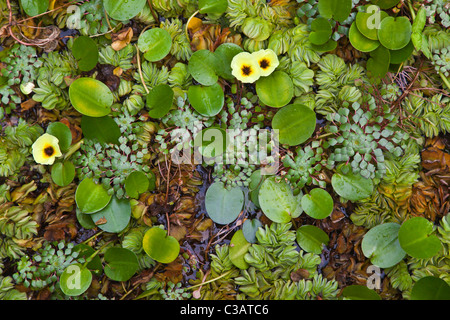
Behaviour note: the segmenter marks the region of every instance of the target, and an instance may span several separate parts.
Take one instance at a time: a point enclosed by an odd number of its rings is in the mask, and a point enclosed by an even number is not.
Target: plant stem
[[[439,74],[444,83],[447,87],[449,90],[450,88],[450,83],[449,81],[442,72],[439,72]]]
[[[65,153],[64,160],[66,160],[74,153],[79,149],[84,142],[84,139],[82,139],[74,145],[70,147],[70,148],[66,154]]]
[[[209,283],[216,281],[226,276],[232,272],[233,271],[235,270],[231,269],[225,273],[213,279],[211,279],[207,281],[194,285],[190,287],[185,288],[187,289],[191,289],[202,286]]]

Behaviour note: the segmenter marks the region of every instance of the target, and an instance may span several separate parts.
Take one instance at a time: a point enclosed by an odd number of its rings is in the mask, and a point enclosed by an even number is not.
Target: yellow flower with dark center
[[[274,51],[270,49],[263,49],[252,53],[252,54],[257,62],[261,70],[260,72],[262,77],[263,76],[267,76],[269,75],[278,67],[279,63],[278,57]]]
[[[247,52],[242,52],[233,57],[232,62],[231,61],[232,75],[234,76],[239,80],[244,83],[252,83],[260,78],[260,68],[257,62],[251,54]]]
[[[52,165],[54,162],[56,157],[60,157],[62,154],[59,147],[59,140],[54,136],[46,133],[41,136],[33,143],[32,147],[32,151],[33,157],[36,162],[40,164],[48,165]]]

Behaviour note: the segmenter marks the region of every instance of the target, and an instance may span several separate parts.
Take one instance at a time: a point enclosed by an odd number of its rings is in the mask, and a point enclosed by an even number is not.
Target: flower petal
[[[41,136],[33,143],[32,148],[32,152],[34,160],[39,164],[50,165],[54,163],[56,157],[62,156],[59,146],[59,140],[54,136],[46,133]]]
[[[239,80],[244,83],[252,83],[259,79],[260,75],[260,70],[259,66],[257,62],[251,54],[247,52],[242,52],[233,57],[232,62],[231,61],[232,74]]]
[[[263,49],[253,53],[252,54],[260,67],[261,71],[261,76],[267,76],[269,75],[278,67],[279,63],[278,57],[274,51],[270,49]]]

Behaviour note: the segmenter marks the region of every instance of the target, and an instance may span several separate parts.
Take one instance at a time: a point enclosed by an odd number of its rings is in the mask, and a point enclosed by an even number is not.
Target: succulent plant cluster
[[[56,288],[58,279],[67,266],[77,262],[81,263],[85,262],[83,258],[78,258],[79,253],[73,250],[75,244],[71,243],[58,242],[60,243],[47,243],[41,248],[31,257],[23,255],[17,263],[17,272],[12,275],[13,279],[17,282],[32,290],[41,290],[47,286],[52,293]]]
[[[44,132],[41,127],[37,125],[29,125],[25,120],[20,119],[16,126],[6,126],[0,136],[0,177],[7,177],[16,173],[20,167],[24,164],[29,153],[30,147],[36,138]]]
[[[317,185],[321,187],[325,187],[326,183],[321,177],[320,173],[327,165],[323,148],[320,145],[320,141],[314,141],[310,144],[302,148],[298,148],[295,155],[290,152],[282,159],[284,167],[288,169],[285,178],[289,180],[294,189],[294,193],[299,193],[302,188],[306,185]]]
[[[436,71],[442,73],[445,77],[449,77],[450,75],[450,46],[447,46],[447,47],[436,50],[433,52],[432,61]]]
[[[362,176],[370,179],[383,177],[386,172],[384,152],[393,153],[396,157],[401,156],[403,150],[401,146],[402,141],[407,140],[409,135],[397,126],[398,122],[395,115],[391,111],[389,106],[383,106],[382,110],[377,106],[373,97],[369,97],[363,104],[354,101],[352,104],[346,103],[335,113],[331,113],[327,114],[327,120],[332,123],[326,130],[333,135],[324,144],[325,148],[333,148],[326,163],[331,167],[339,163],[346,163],[351,165],[353,173],[358,173]]]
[[[42,65],[42,61],[37,57],[36,50],[34,47],[19,44],[15,44],[0,61],[6,66],[1,69],[0,88],[1,105],[3,106],[0,110],[0,118],[3,118],[4,114],[8,114],[15,109],[16,105],[21,103],[21,90],[23,94],[28,94],[30,85],[32,88],[37,76],[38,68]]]
[[[447,1],[443,0],[432,0],[430,1],[426,1],[428,2],[425,6],[427,15],[429,22],[433,24],[434,23],[436,22],[436,18],[438,18],[443,26],[447,28],[450,27],[450,7]]]
[[[147,142],[137,139],[142,130],[141,126],[133,125],[135,119],[127,114],[122,115],[114,118],[120,128],[122,135],[119,139],[118,144],[108,143],[101,143],[94,140],[85,140],[78,151],[74,154],[74,164],[76,165],[78,174],[81,180],[86,177],[91,178],[97,183],[101,183],[110,194],[115,194],[118,199],[125,197],[124,183],[129,174],[134,171],[142,171],[146,173],[150,173],[150,168],[147,163],[149,156],[149,152],[147,148]]]

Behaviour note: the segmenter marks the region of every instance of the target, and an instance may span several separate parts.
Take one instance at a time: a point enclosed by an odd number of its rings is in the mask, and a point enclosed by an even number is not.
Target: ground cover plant
[[[0,300],[446,300],[450,297],[450,3],[439,0],[73,0],[0,0]]]

